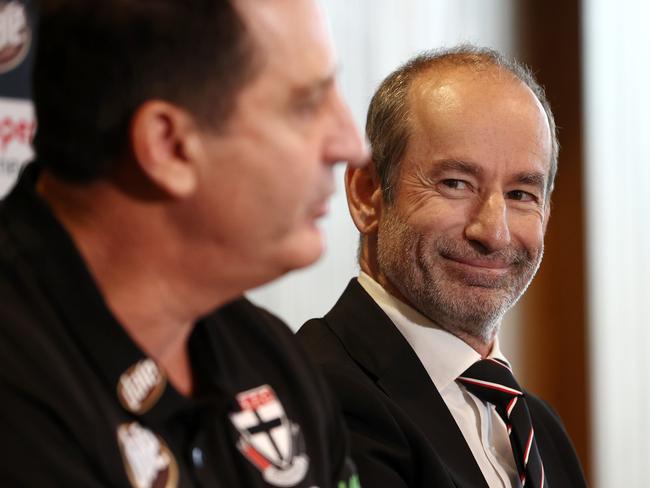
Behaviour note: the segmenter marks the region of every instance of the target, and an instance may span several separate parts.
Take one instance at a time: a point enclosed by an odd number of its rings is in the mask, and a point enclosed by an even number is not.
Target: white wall
[[[642,1],[583,0],[584,19],[585,79],[586,176],[591,352],[594,458],[595,487],[647,487],[650,456],[650,321],[648,315],[650,292],[650,100],[649,96],[650,58],[647,51],[650,44],[650,3]]]
[[[370,97],[381,80],[400,64],[419,51],[466,41],[499,49],[508,54],[513,54],[516,35],[514,13],[516,0],[323,0],[322,4],[329,16],[335,43],[341,60],[340,83],[358,122],[362,127]],[[282,317],[292,328],[297,329],[306,319],[326,313],[338,297],[350,278],[357,274],[356,257],[358,234],[349,217],[342,184],[343,167],[337,170],[338,191],[332,202],[330,214],[322,223],[327,236],[327,251],[323,258],[313,267],[293,273],[269,285],[250,292],[249,297]]]

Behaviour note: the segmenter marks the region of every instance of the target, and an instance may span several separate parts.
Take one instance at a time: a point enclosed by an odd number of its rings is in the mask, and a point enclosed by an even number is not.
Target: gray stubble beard
[[[470,336],[485,344],[491,343],[498,331],[503,316],[522,296],[538,269],[543,255],[543,246],[536,257],[532,257],[525,249],[510,249],[507,254],[512,261],[513,271],[494,287],[487,283],[468,283],[460,273],[454,274],[429,264],[432,256],[441,260],[440,252],[460,252],[458,243],[448,238],[443,238],[430,242],[414,233],[408,225],[389,212],[380,226],[378,238],[377,260],[382,273],[411,305],[441,328],[460,338]],[[492,296],[481,296],[481,290]],[[493,296],[499,290],[499,297]]]

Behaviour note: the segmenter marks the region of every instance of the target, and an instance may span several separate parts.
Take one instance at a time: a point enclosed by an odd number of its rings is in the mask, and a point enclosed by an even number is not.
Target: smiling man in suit
[[[366,128],[372,146],[373,164],[365,168],[349,168],[345,178],[350,213],[361,234],[359,278],[352,280],[336,305],[325,317],[307,322],[298,336],[324,370],[342,404],[352,433],[354,453],[365,483],[371,486],[410,487],[449,486],[440,476],[449,475],[454,486],[513,487],[584,487],[582,469],[559,418],[547,404],[519,387],[500,348],[497,334],[503,316],[525,291],[540,265],[559,150],[553,116],[541,87],[526,68],[490,50],[462,46],[455,49],[424,54],[408,62],[386,78],[371,101]]]

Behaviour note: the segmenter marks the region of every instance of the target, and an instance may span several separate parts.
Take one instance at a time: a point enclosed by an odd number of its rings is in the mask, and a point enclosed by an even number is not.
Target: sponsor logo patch
[[[120,424],[117,431],[118,442],[125,466],[128,478],[134,488],[175,488],[178,483],[178,466],[170,450],[162,439],[136,422]]]
[[[118,397],[122,405],[129,411],[135,414],[140,415],[146,412],[157,402],[165,388],[166,382],[166,378],[163,372],[157,365],[154,360],[147,358],[136,363],[123,373],[120,377],[117,388]]]
[[[309,468],[309,459],[305,452],[304,438],[298,425],[290,421],[274,391],[268,384],[239,393],[236,397],[241,410],[230,414],[230,420],[240,434],[237,446],[238,450],[261,472],[265,482],[278,487],[288,487],[295,486],[303,480]]]

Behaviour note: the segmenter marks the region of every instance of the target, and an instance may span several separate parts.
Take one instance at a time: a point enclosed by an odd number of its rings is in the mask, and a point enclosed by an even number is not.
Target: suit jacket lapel
[[[488,487],[486,482],[459,428],[425,369],[408,343],[390,320],[354,278],[337,303],[324,318],[352,356],[393,402],[400,406],[421,429],[433,448],[444,462],[457,485],[464,487]]]

